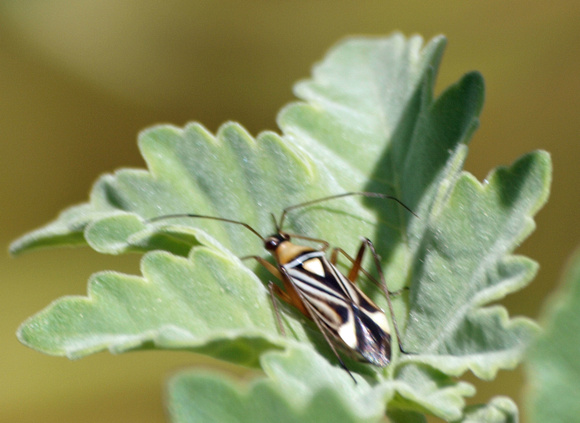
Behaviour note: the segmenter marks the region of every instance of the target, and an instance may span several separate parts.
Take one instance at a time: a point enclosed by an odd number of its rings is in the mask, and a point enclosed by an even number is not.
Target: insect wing
[[[352,283],[329,262],[322,251],[312,251],[301,254],[283,266],[285,272],[312,316],[316,320],[335,338],[366,361],[382,367],[389,363],[391,354],[391,339],[388,321],[384,312],[369,299],[357,286]]]

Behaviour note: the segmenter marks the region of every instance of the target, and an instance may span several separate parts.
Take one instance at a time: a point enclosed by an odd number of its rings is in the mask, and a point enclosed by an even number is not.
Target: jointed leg
[[[332,252],[330,260],[333,265],[336,265],[337,259],[339,253],[351,262],[353,265],[348,275],[348,279],[354,284],[356,285],[358,276],[358,272],[362,272],[366,277],[378,287],[381,288],[381,284],[367,271],[361,266],[362,260],[367,244],[365,241],[363,241],[358,251],[356,259],[354,259],[347,253],[341,248],[334,248]],[[394,296],[399,295],[400,293],[409,288],[405,287],[393,292],[389,291],[390,296]]]
[[[268,285],[272,303],[274,308],[276,318],[279,329],[283,336],[286,336],[285,330],[282,324],[275,295],[274,294],[278,295],[283,301],[290,302],[287,294],[275,284],[271,280]]]
[[[285,330],[282,324],[275,295],[274,294],[278,295],[282,300],[288,303],[292,303],[290,296],[285,292],[277,285],[270,280],[268,287],[276,318],[279,329],[283,336],[286,336]],[[242,260],[250,259],[254,259],[273,275],[280,280],[283,280],[283,277],[277,267],[267,261],[263,258],[259,256],[247,256],[242,258]]]
[[[341,248],[333,248],[330,260],[333,265],[336,265],[338,256],[339,253],[348,259],[353,265],[348,275],[348,279],[355,285],[357,280],[359,271],[362,271],[369,279],[374,280],[374,279],[366,270],[361,267],[361,264],[365,249],[366,245],[363,241],[360,247],[355,260],[347,253]],[[376,281],[373,282],[377,283]]]
[[[284,280],[278,268],[263,258],[259,256],[246,256],[241,258],[241,260],[254,259],[274,276],[280,280]]]
[[[363,243],[368,246],[372,254],[377,271],[378,271],[382,289],[383,289],[387,301],[393,324],[397,338],[398,345],[401,352],[406,353],[402,346],[402,340],[398,328],[395,317],[394,312],[390,298],[390,293],[388,290],[378,255],[372,242],[368,238],[364,238]]]
[[[282,324],[275,295],[275,294],[283,301],[294,306],[301,312],[309,317],[309,313],[300,298],[297,298],[298,295],[292,284],[289,280],[287,275],[282,273],[278,268],[260,256],[247,256],[242,258],[242,260],[250,259],[254,259],[274,276],[283,282],[286,289],[286,291],[282,290],[278,285],[270,281],[268,287],[276,316],[276,317],[279,328],[283,335],[285,335],[285,331]]]

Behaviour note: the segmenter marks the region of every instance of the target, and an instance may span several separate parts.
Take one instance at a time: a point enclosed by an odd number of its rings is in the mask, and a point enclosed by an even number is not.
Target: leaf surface
[[[487,404],[477,405],[473,405],[466,408],[464,416],[459,420],[453,423],[517,423],[519,420],[519,413],[516,404],[510,399],[506,397],[495,397]]]
[[[529,319],[511,319],[503,307],[487,305],[527,285],[536,272],[535,262],[510,254],[534,228],[532,217],[547,199],[551,172],[549,156],[542,152],[529,153],[509,168],[498,168],[483,185],[462,170],[469,139],[477,127],[483,101],[483,80],[478,73],[469,73],[434,100],[435,74],[446,42],[440,36],[424,46],[420,37],[405,38],[397,34],[385,39],[355,38],[339,43],[315,69],[312,78],[296,85],[295,92],[301,100],[284,108],[277,119],[283,135],[265,132],[254,138],[236,123],[227,123],[214,135],[195,122],[182,129],[163,125],[143,132],[138,139],[148,170],[123,169],[98,179],[87,203],[67,209],[55,221],[17,240],[10,249],[14,253],[50,246],[83,243],[103,253],[146,252],[142,260],[142,278],[107,271],[92,277],[88,297],[61,298],[22,325],[18,335],[25,344],[48,353],[76,357],[107,349],[114,352],[150,347],[190,349],[235,362],[266,369],[270,350],[298,348],[295,343],[312,345],[330,361],[326,365],[351,382],[314,326],[290,307],[280,306],[288,337],[280,335],[265,285],[273,277],[252,262],[236,258],[252,255],[266,256],[260,237],[239,225],[207,219],[179,218],[149,221],[168,214],[194,213],[246,222],[264,237],[275,230],[270,213],[279,216],[285,207],[329,195],[353,191],[370,191],[395,196],[417,213],[418,219],[395,202],[351,196],[291,211],[284,222],[287,232],[323,239],[353,255],[363,235],[375,243],[391,291],[410,287],[393,300],[404,349],[412,354],[401,355],[394,344],[393,363],[384,370],[344,358],[359,383],[352,387],[354,399],[369,395],[368,414],[347,400],[347,415],[369,420],[382,413],[390,397],[389,412],[419,420],[423,412],[454,421],[464,416],[465,397],[474,394],[472,385],[453,379],[468,370],[485,379],[493,378],[499,369],[514,368],[537,328]],[[335,385],[322,376],[323,386],[299,407],[284,405],[289,413],[310,413],[309,401],[336,396]],[[234,402],[241,397],[231,384],[207,375],[191,381],[197,391],[200,380],[207,380]],[[381,292],[363,278],[361,287],[387,311]],[[287,397],[265,380],[265,395],[275,402]],[[304,355],[297,354],[288,370],[308,365]],[[343,259],[338,266],[345,272],[349,262]],[[363,266],[373,271],[369,256]],[[251,387],[244,401],[256,395]],[[291,370],[283,378],[296,379]]]
[[[530,387],[527,397],[527,407],[530,421],[537,422],[571,423],[580,421],[580,405],[577,394],[580,390],[580,365],[578,359],[578,353],[580,349],[580,251],[577,251],[570,263],[564,276],[562,286],[552,299],[542,316],[545,331],[531,350],[526,365]]]
[[[385,385],[372,386],[361,380],[356,386],[345,372],[329,365],[327,361],[313,350],[302,345],[296,345],[283,352],[269,352],[262,355],[262,365],[267,377],[259,377],[247,385],[235,382],[223,375],[198,371],[182,373],[173,378],[169,385],[170,406],[169,411],[173,421],[178,422],[200,421],[209,422],[315,422],[379,422],[384,413],[386,401],[393,395],[393,390]]]

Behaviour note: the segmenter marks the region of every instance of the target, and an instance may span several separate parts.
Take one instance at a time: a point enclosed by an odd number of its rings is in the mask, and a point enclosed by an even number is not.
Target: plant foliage
[[[479,73],[469,73],[435,99],[432,90],[445,42],[441,36],[424,45],[420,37],[406,38],[398,34],[383,39],[353,38],[338,44],[314,70],[312,78],[297,84],[294,91],[301,100],[284,108],[277,119],[283,135],[267,131],[254,138],[235,122],[223,125],[215,136],[196,123],[180,128],[159,125],[142,133],[138,143],[149,170],[122,170],[101,177],[94,185],[89,202],[65,210],[56,220],[14,242],[12,253],[48,246],[86,244],[103,253],[145,252],[139,277],[104,271],[92,277],[87,297],[61,298],[23,324],[18,333],[20,341],[43,352],[77,358],[102,350],[121,352],[142,348],[180,348],[263,369],[265,376],[246,387],[214,374],[182,374],[171,381],[170,411],[177,422],[204,417],[206,421],[270,421],[275,410],[283,410],[289,421],[377,421],[386,411],[393,421],[424,421],[423,413],[449,420],[476,421],[471,417],[491,413],[503,422],[518,417],[513,403],[501,398],[478,408],[465,408],[464,398],[475,393],[472,385],[455,379],[468,370],[485,380],[517,364],[537,328],[529,319],[509,317],[504,307],[490,304],[530,283],[538,267],[530,260],[511,253],[534,229],[532,217],[547,199],[551,172],[549,156],[542,151],[525,155],[509,167],[493,170],[483,185],[462,169],[470,139],[477,126],[483,100],[483,81]],[[266,257],[258,237],[237,225],[200,219],[177,219],[149,222],[149,218],[174,213],[196,213],[244,221],[266,236],[274,230],[269,213],[279,214],[288,205],[347,191],[376,191],[397,197],[419,215],[417,219],[394,202],[350,197],[298,210],[289,214],[285,230],[323,239],[353,254],[362,235],[374,240],[392,292],[406,286],[410,290],[394,299],[395,313],[408,355],[397,355],[386,370],[347,360],[357,380],[357,384],[340,368],[319,333],[290,307],[281,307],[288,337],[279,334],[265,284],[269,277],[250,261],[240,261],[238,257],[257,254]],[[361,284],[382,307],[386,303],[376,288]]]
[[[527,364],[528,375],[531,383],[528,395],[528,409],[531,421],[536,422],[571,423],[580,421],[580,405],[577,400],[577,394],[580,390],[580,365],[577,357],[580,350],[580,251],[575,254],[563,279],[563,285],[542,315],[545,331],[531,350]]]

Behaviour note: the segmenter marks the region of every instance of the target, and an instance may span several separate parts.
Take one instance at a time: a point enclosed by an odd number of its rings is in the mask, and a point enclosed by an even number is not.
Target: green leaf
[[[516,404],[510,399],[506,397],[493,397],[489,404],[481,405],[474,405],[466,408],[464,416],[460,419],[453,423],[517,423],[519,420],[519,413]]]
[[[542,320],[545,331],[530,352],[526,365],[531,388],[528,393],[527,406],[530,421],[536,422],[571,423],[580,421],[580,406],[577,393],[580,392],[580,366],[578,356],[580,349],[580,250],[574,256],[564,276],[562,286],[550,301],[549,306],[542,314]]]
[[[469,140],[477,126],[483,100],[483,81],[479,73],[470,73],[433,100],[435,74],[445,42],[438,37],[423,47],[420,37],[406,38],[397,34],[385,39],[356,38],[342,42],[314,69],[313,78],[295,86],[301,101],[286,107],[277,118],[283,135],[267,132],[254,138],[236,123],[224,124],[215,136],[196,123],[180,129],[163,125],[141,133],[138,143],[149,170],[122,170],[97,180],[88,203],[67,210],[55,221],[19,239],[10,247],[13,254],[45,246],[77,243],[82,239],[97,251],[113,254],[135,251],[144,252],[141,278],[108,272],[93,276],[87,297],[62,298],[23,324],[18,333],[24,343],[47,353],[77,357],[105,349],[117,352],[150,347],[190,349],[246,365],[266,368],[267,350],[312,345],[331,362],[330,367],[349,383],[359,399],[371,389],[393,393],[388,413],[420,420],[420,412],[451,420],[463,416],[466,396],[474,394],[472,385],[453,379],[469,369],[482,378],[491,379],[499,369],[515,367],[536,326],[527,319],[510,319],[504,307],[487,305],[525,286],[536,273],[535,262],[509,254],[533,230],[533,215],[547,199],[550,179],[550,160],[546,152],[529,153],[510,167],[494,171],[483,186],[462,170]],[[394,298],[395,313],[407,355],[400,355],[395,346],[392,364],[385,369],[345,360],[357,381],[357,386],[339,366],[318,330],[290,307],[280,307],[288,338],[280,335],[265,285],[272,277],[249,261],[241,262],[237,257],[266,254],[257,236],[241,226],[213,220],[187,218],[147,221],[153,217],[176,213],[193,213],[244,221],[265,236],[275,230],[270,213],[278,215],[289,205],[348,191],[373,191],[395,196],[420,215],[417,219],[395,202],[349,197],[289,212],[284,230],[322,239],[353,254],[363,236],[374,240],[392,292],[408,285],[410,290]],[[363,280],[361,287],[386,310],[386,302],[377,288]],[[366,409],[384,411],[386,397],[371,395]],[[293,359],[287,379],[311,358]],[[216,382],[233,400],[236,395],[229,383]],[[338,388],[336,383],[321,387],[321,395]],[[349,415],[360,417],[355,404],[348,403]],[[293,406],[287,413],[306,412]],[[369,256],[364,267],[371,269]]]
[[[274,322],[270,299],[259,279],[233,256],[227,256],[207,248],[195,248],[188,260],[162,251],[149,253],[142,260],[142,277],[129,276],[113,272],[102,272],[91,277],[88,297],[66,297],[59,300],[23,324],[18,334],[23,343],[49,354],[78,358],[105,349],[115,353],[153,346],[159,348],[189,349],[207,353],[223,359],[252,366],[256,365],[261,351],[279,345],[287,344],[288,340],[280,336]],[[292,329],[297,335],[302,333],[301,326]]]
[[[282,353],[278,352],[265,353],[262,357],[262,363],[266,376],[255,379],[248,386],[237,383],[222,375],[200,371],[181,373],[171,380],[169,386],[169,412],[174,422],[188,422],[197,421],[222,423],[233,422],[346,422],[375,422],[380,420],[384,414],[386,401],[393,395],[392,387],[382,384],[374,387],[362,380],[356,386],[345,372],[330,365],[325,359],[309,348],[297,345]]]
[[[435,415],[446,420],[451,420],[459,418],[465,405],[464,397],[475,395],[475,387],[468,383],[454,380],[440,371],[427,366],[404,365],[398,367],[396,380],[397,386],[397,395],[389,406],[389,410],[396,409],[425,413]]]
[[[395,423],[427,423],[426,417],[422,414],[417,412],[413,412],[405,411],[398,409],[393,410],[389,410],[387,415],[390,422]]]
[[[453,91],[460,98],[454,114],[441,122],[431,118],[433,74],[443,52],[444,38],[436,38],[423,49],[420,36],[409,39],[397,35],[386,39],[354,39],[345,42],[330,52],[326,60],[315,69],[313,80],[298,84],[295,92],[307,102],[290,105],[278,116],[284,137],[266,131],[254,139],[239,125],[228,122],[214,136],[197,123],[181,129],[165,125],[145,131],[140,135],[139,145],[150,171],[120,170],[114,175],[104,175],[93,187],[90,202],[65,211],[56,221],[17,240],[11,247],[12,254],[40,247],[70,243],[67,233],[76,241],[82,232],[87,243],[98,251],[115,254],[126,251],[163,249],[184,255],[184,246],[196,245],[196,234],[190,227],[203,227],[226,247],[242,255],[262,252],[255,238],[236,227],[203,221],[166,222],[162,230],[136,225],[130,214],[145,218],[172,213],[192,213],[216,215],[246,221],[265,234],[273,230],[269,213],[277,214],[289,205],[335,193],[364,190],[390,193],[414,209],[427,186],[439,184],[435,179],[447,161],[466,141],[476,125],[482,101],[482,81],[478,74],[470,74]],[[402,214],[399,205],[367,201],[364,208],[355,198],[329,204],[336,213],[300,213],[300,221],[288,221],[293,230],[321,237],[348,250],[354,250],[362,234],[372,235],[377,217],[385,222],[377,239],[385,251],[395,250],[410,214]],[[345,155],[348,145],[359,153]]]
[[[415,278],[411,287],[411,308],[404,342],[407,349],[420,352],[424,357],[409,356],[409,360],[430,363],[446,373],[458,375],[468,368],[481,378],[492,379],[500,368],[513,368],[518,364],[524,349],[535,333],[535,325],[528,319],[509,319],[506,311],[502,306],[482,307],[488,303],[498,300],[526,285],[536,273],[537,265],[528,258],[508,255],[535,228],[531,217],[546,201],[551,173],[549,156],[544,152],[527,154],[509,168],[500,168],[492,173],[483,185],[464,172],[450,188],[442,191],[433,201],[425,230],[417,249],[413,272]]]

